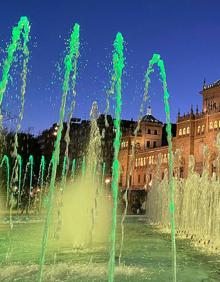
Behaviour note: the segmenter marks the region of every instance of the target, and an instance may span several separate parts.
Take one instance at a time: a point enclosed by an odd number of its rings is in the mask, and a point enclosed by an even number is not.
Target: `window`
[[[209,129],[213,129],[213,122],[210,122],[209,125]]]
[[[153,141],[153,148],[157,147],[156,146],[156,141]]]
[[[162,181],[164,178],[164,172],[162,172]]]
[[[154,133],[154,135],[157,135],[157,130],[155,130]]]
[[[201,129],[202,133],[203,133],[205,129],[205,125],[202,125],[202,131]]]
[[[141,166],[143,166],[143,158],[141,158]]]
[[[152,180],[152,174],[149,175],[150,181]]]
[[[197,131],[198,134],[200,134],[201,126],[198,126]]]
[[[138,175],[138,183],[140,183],[140,175]]]
[[[216,129],[218,127],[217,122],[216,120],[214,123],[214,128]]]
[[[149,128],[148,130],[148,134],[151,134],[151,130]]]
[[[131,186],[132,180],[132,176],[130,174],[129,181],[129,186]]]
[[[167,160],[167,156],[168,155],[164,154],[164,161],[166,164]]]
[[[121,174],[120,179],[119,186],[122,186],[122,176]]]
[[[143,160],[143,164],[145,167],[146,163],[146,158],[144,156]]]
[[[190,134],[190,127],[187,127],[187,134]]]
[[[179,136],[182,136],[182,129],[179,129]]]
[[[186,128],[183,128],[183,135],[187,134],[186,133]]]
[[[138,164],[138,159],[136,159],[135,161],[135,165],[137,168]]]
[[[211,167],[212,174],[216,172],[216,168],[215,164],[212,164],[212,169]]]
[[[183,178],[184,177],[183,172],[184,174],[184,170],[183,167],[180,167],[180,178]]]
[[[146,147],[149,148],[150,148],[150,141],[147,141],[146,143]]]
[[[138,141],[136,144],[136,148],[140,149],[138,148],[140,148],[140,143]]]

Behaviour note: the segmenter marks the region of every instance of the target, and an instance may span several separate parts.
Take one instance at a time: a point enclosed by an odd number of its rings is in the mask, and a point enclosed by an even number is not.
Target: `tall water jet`
[[[18,23],[18,25],[13,28],[12,33],[12,37],[11,42],[8,47],[7,50],[7,58],[4,60],[3,65],[2,78],[0,82],[0,114],[1,112],[1,107],[5,91],[6,91],[8,82],[9,80],[9,74],[11,66],[15,58],[14,59],[14,54],[18,49],[19,43],[22,35],[24,41],[23,42],[23,53],[25,57],[23,62],[22,81],[22,87],[21,91],[22,97],[22,110],[23,108],[24,102],[24,98],[26,86],[27,66],[29,58],[29,51],[27,45],[29,41],[30,26],[29,21],[27,17],[21,17]],[[20,113],[19,119],[22,119],[23,115],[23,113],[24,112]]]
[[[42,197],[44,184],[45,168],[45,158],[42,154],[41,159],[39,173],[38,180],[37,185],[38,183],[38,187],[40,187],[40,191],[38,192],[40,192],[39,207],[39,212],[41,211],[42,203]]]
[[[90,244],[92,243],[93,239],[93,235],[96,217],[98,201],[98,195],[100,187],[99,188],[100,184],[97,180],[100,176],[99,174],[101,162],[101,153],[102,155],[101,148],[101,137],[99,129],[97,124],[98,114],[98,107],[97,102],[93,102],[92,107],[90,114],[90,122],[91,126],[90,131],[90,135],[88,147],[87,160],[87,165],[86,178],[89,178],[92,183],[91,184],[96,188],[92,191],[88,191],[88,193],[91,193],[91,216],[90,239]]]
[[[2,168],[5,162],[6,168],[6,207],[8,207],[9,200],[10,186],[10,170],[9,159],[7,155],[4,155],[1,162],[0,167]]]
[[[31,197],[33,196],[32,194],[33,186],[32,182],[33,184],[33,170],[34,160],[32,155],[29,156],[29,160],[28,162],[30,170],[29,179],[29,194],[28,209],[28,213],[29,215],[31,201]]]
[[[169,192],[170,196],[169,200],[170,214],[171,232],[172,250],[172,265],[173,281],[176,282],[176,253],[175,230],[175,192],[173,180],[173,166],[172,143],[172,138],[171,125],[170,114],[169,97],[169,93],[167,87],[166,74],[163,60],[161,59],[159,54],[154,54],[152,58],[149,62],[149,65],[145,77],[146,84],[145,87],[145,92],[143,102],[147,100],[150,81],[150,76],[154,71],[153,67],[156,65],[159,67],[160,72],[160,76],[162,80],[164,97],[164,101],[166,117],[166,129],[168,145],[168,149],[169,179]],[[140,124],[141,120],[139,120],[139,124],[136,130],[138,131],[140,128]],[[141,111],[143,114],[144,103],[142,103]]]
[[[82,177],[84,177],[86,173],[86,158],[87,157],[83,156],[82,165]]]
[[[63,161],[62,172],[61,181],[61,185],[63,189],[65,188],[67,177],[69,164],[69,160],[67,155],[65,155]]]
[[[71,35],[69,47],[69,52],[66,56],[64,60],[65,69],[63,85],[63,92],[61,106],[60,111],[59,126],[55,143],[54,147],[54,151],[52,157],[53,161],[52,162],[52,170],[49,191],[47,212],[44,229],[42,241],[42,245],[40,257],[40,261],[39,282],[41,282],[43,278],[43,269],[45,258],[46,249],[48,238],[49,229],[49,225],[51,220],[51,216],[53,199],[54,194],[56,177],[57,171],[57,167],[59,163],[60,147],[60,143],[62,135],[63,126],[67,96],[70,87],[69,84],[70,77],[72,72],[77,65],[74,61],[77,61],[79,52],[79,25],[75,24]]]
[[[1,117],[2,108],[1,108],[5,92],[8,84],[10,71],[12,65],[15,60],[15,53],[20,47],[20,41],[23,36],[22,52],[24,57],[21,76],[22,80],[21,93],[21,109],[19,115],[19,120],[16,126],[15,135],[14,150],[13,155],[15,158],[15,164],[19,163],[17,159],[18,155],[17,151],[18,143],[18,133],[21,127],[21,122],[23,118],[24,107],[26,87],[26,82],[28,70],[29,53],[28,44],[29,40],[30,26],[29,21],[27,17],[21,17],[17,25],[12,30],[12,36],[11,41],[7,49],[7,56],[3,63],[2,77],[0,83],[0,115]],[[16,169],[16,173],[11,173],[16,178],[11,182],[16,182],[18,179],[18,168],[14,166],[13,170]],[[0,119],[0,130],[2,127],[2,119]]]
[[[18,153],[17,157],[18,167],[18,204],[17,208],[19,211],[19,208],[21,200],[21,192],[22,176],[22,159],[20,155]]]
[[[118,188],[119,170],[119,166],[118,155],[120,147],[121,132],[120,128],[121,114],[121,103],[122,105],[121,97],[121,93],[122,83],[121,79],[124,66],[124,60],[123,51],[124,47],[123,45],[124,41],[121,33],[117,33],[116,38],[114,42],[113,63],[113,67],[114,71],[112,78],[112,82],[114,86],[114,89],[116,93],[116,99],[115,116],[114,125],[116,132],[113,147],[114,145],[114,154],[112,170],[112,190],[113,200],[112,219],[111,242],[111,246],[109,263],[108,270],[108,281],[110,282],[114,281],[115,259],[115,248],[116,236],[117,214],[117,210]]]
[[[103,162],[102,167],[102,172],[101,185],[103,186],[104,185],[106,170],[106,164],[107,163]]]
[[[71,95],[71,102],[67,115],[67,127],[65,135],[66,147],[65,151],[65,155],[68,161],[67,166],[67,171],[69,168],[69,161],[68,157],[70,138],[70,133],[71,119],[75,108],[76,100],[75,102],[76,94],[76,87],[77,69],[77,63],[79,55],[79,46],[76,48],[78,48],[77,52],[75,54],[75,58],[73,62],[73,72],[72,76]]]
[[[76,163],[76,159],[73,159],[72,163],[71,174],[71,178],[73,182],[75,179],[75,175]]]

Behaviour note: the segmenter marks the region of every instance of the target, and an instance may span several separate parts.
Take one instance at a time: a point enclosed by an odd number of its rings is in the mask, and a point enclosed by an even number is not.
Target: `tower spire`
[[[147,115],[152,115],[152,110],[150,104],[147,109]]]
[[[204,76],[203,87],[204,90],[206,87],[206,80]]]

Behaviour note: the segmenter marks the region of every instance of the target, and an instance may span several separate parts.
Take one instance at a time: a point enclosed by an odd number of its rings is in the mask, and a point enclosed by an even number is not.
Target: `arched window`
[[[213,129],[213,122],[210,122],[209,125],[209,129]]]
[[[168,155],[164,154],[164,161],[166,164],[167,160],[167,156]]]
[[[218,127],[217,122],[216,120],[214,123],[214,128],[217,128]]]
[[[205,125],[202,125],[202,133],[203,133],[205,129]]]
[[[136,159],[135,161],[135,165],[137,168],[138,164],[138,159]]]
[[[144,156],[143,160],[143,164],[145,167],[146,163],[146,158]]]
[[[186,128],[183,128],[183,135],[187,134],[186,133]]]
[[[198,126],[197,131],[198,134],[200,134],[201,126]]]
[[[190,127],[187,127],[187,134],[190,134]]]
[[[141,158],[141,166],[143,166],[143,158]]]
[[[150,155],[149,160],[149,164],[151,164],[152,159]]]
[[[182,136],[182,129],[179,129],[179,136]]]

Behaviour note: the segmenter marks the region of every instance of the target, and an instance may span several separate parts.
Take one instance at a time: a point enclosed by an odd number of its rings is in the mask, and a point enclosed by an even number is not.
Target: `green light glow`
[[[86,171],[86,160],[85,156],[83,156],[82,167],[82,175],[84,178]]]
[[[75,24],[71,35],[69,47],[69,52],[66,56],[64,60],[64,64],[65,68],[64,78],[62,90],[63,92],[60,111],[59,124],[56,141],[55,140],[54,151],[52,157],[52,170],[50,183],[48,199],[47,212],[44,229],[42,241],[42,245],[40,257],[40,268],[38,281],[41,282],[43,278],[43,268],[45,260],[46,249],[48,238],[50,221],[51,219],[52,206],[55,187],[56,176],[57,172],[57,167],[59,163],[60,149],[60,143],[62,135],[63,126],[67,96],[69,89],[69,84],[70,78],[72,71],[74,74],[74,68],[77,64],[74,61],[78,59],[79,55],[79,30],[80,28],[78,24]],[[73,78],[76,79],[76,77]]]
[[[40,194],[39,209],[41,212],[42,203],[42,199],[43,189],[44,183],[45,167],[45,158],[42,154],[41,158],[40,167],[38,182],[39,187],[40,185]]]
[[[32,185],[33,179],[33,168],[34,160],[32,155],[29,156],[29,160],[28,164],[30,168],[29,184],[29,197],[28,210],[28,214],[30,209],[31,195],[33,187],[33,183]]]
[[[10,184],[10,170],[9,159],[7,155],[4,155],[0,165],[1,169],[2,168],[5,162],[6,168],[6,173],[7,171],[6,175],[7,179],[6,179],[7,195],[6,208],[8,205],[9,200]]]
[[[67,176],[68,170],[69,165],[68,167],[68,165],[69,161],[67,156],[65,155],[63,160],[62,175],[61,184],[62,182],[62,187],[64,190],[66,183]]]
[[[71,176],[71,177],[74,182],[75,178],[75,173],[76,165],[76,161],[74,158],[72,162]]]
[[[121,107],[122,103],[121,96],[121,79],[124,66],[123,45],[124,41],[121,33],[117,33],[116,38],[114,42],[113,63],[113,67],[114,71],[112,78],[112,83],[114,84],[114,88],[116,93],[116,101],[115,114],[114,125],[116,132],[113,147],[114,145],[114,156],[112,170],[112,185],[113,203],[112,218],[111,241],[111,247],[109,263],[108,272],[108,281],[110,282],[114,281],[115,259],[115,248],[116,236],[117,214],[117,208],[118,188],[119,170],[119,166],[118,155],[120,147],[121,132],[120,128],[121,114]]]
[[[152,58],[149,62],[149,64],[145,77],[145,82],[146,80],[144,99],[147,99],[148,95],[148,91],[150,82],[150,74],[154,72],[153,68],[155,64],[159,67],[161,79],[162,79],[163,88],[164,96],[164,101],[166,117],[166,128],[168,145],[169,167],[169,178],[170,198],[170,205],[171,225],[171,229],[172,251],[172,257],[173,277],[173,281],[176,282],[176,253],[175,230],[175,203],[174,205],[175,192],[173,180],[173,167],[172,144],[172,136],[171,127],[170,114],[169,97],[169,93],[167,87],[166,73],[163,60],[161,59],[159,54],[154,54]]]

